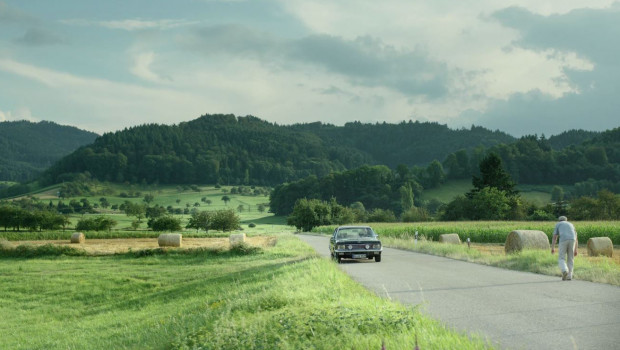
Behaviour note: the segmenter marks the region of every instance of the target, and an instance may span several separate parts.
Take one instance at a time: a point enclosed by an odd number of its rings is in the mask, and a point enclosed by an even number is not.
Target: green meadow
[[[421,314],[417,308],[410,308],[378,297],[353,281],[332,262],[318,257],[314,251],[291,234],[279,234],[277,246],[263,249],[235,249],[228,251],[195,250],[191,251],[156,250],[106,256],[73,256],[44,248],[32,257],[0,257],[0,344],[3,349],[378,349],[384,342],[387,349],[412,349],[417,341],[422,349],[484,349],[488,345],[479,338],[456,333]]]
[[[100,205],[100,199],[105,198],[111,205],[121,205],[126,201],[145,204],[144,199],[145,195],[153,195],[153,201],[149,203],[150,206],[159,205],[165,208],[171,207],[175,210],[204,210],[211,211],[227,209],[234,209],[240,217],[242,225],[251,223],[272,225],[285,223],[285,219],[275,218],[269,212],[268,188],[258,188],[259,194],[254,194],[256,188],[244,187],[250,192],[245,194],[231,193],[239,187],[223,186],[219,188],[212,186],[197,186],[197,192],[187,186],[183,188],[178,186],[139,186],[135,185],[103,184],[102,183],[91,185],[92,190],[100,194],[77,196],[62,199],[57,197],[59,186],[51,186],[30,196],[46,204],[50,203],[55,206],[61,201],[66,204],[73,200],[87,199],[91,205]],[[70,214],[70,227],[74,227],[78,220],[84,217],[103,215],[111,217],[118,223],[113,230],[133,230],[131,224],[136,218],[125,215],[122,211],[99,207],[94,214]],[[184,227],[190,216],[189,214],[173,214],[181,219]],[[147,230],[146,219],[142,219],[138,230]],[[226,202],[221,199],[226,195],[230,200]],[[264,211],[260,211],[261,205]]]
[[[268,211],[266,192],[234,193],[233,187],[198,186],[198,191],[174,186],[143,187],[105,184],[99,188],[101,194],[63,199],[64,203],[85,198],[93,205],[103,196],[113,205],[127,201],[143,203],[144,195],[151,194],[155,199],[150,203],[182,210],[209,210],[234,209],[241,219],[242,231],[250,235],[277,235],[278,241],[274,247],[255,249],[246,246],[231,250],[196,249],[187,251],[155,249],[103,256],[90,256],[71,248],[47,246],[17,250],[2,245],[2,240],[68,239],[73,231],[27,232],[0,231],[0,314],[0,348],[15,349],[359,349],[380,349],[383,342],[387,349],[413,349],[417,342],[421,349],[481,349],[491,347],[478,337],[456,333],[423,315],[417,307],[407,307],[376,296],[352,280],[331,261],[319,258],[315,252],[291,233],[294,229],[286,224],[286,218],[276,217]],[[557,274],[556,257],[539,252],[489,257],[464,246],[440,245],[434,242],[439,234],[456,232],[477,242],[495,242],[503,239],[511,229],[539,229],[549,234],[553,227],[553,222],[464,222],[446,223],[372,224],[386,245],[501,267],[547,274]],[[86,232],[87,239],[156,237],[160,234],[146,229],[146,218],[137,230],[130,228],[134,219],[117,210],[97,208],[97,214],[71,214],[71,227],[82,217],[101,215],[111,216],[119,224],[110,232]],[[575,278],[620,285],[619,265],[602,257],[596,262],[580,263]],[[614,242],[619,239],[618,222],[575,223],[582,238],[611,232]],[[45,203],[58,204],[57,188],[49,188],[33,196]],[[211,237],[224,236],[230,233],[186,229],[182,232],[185,237]],[[424,239],[414,245],[412,237],[416,229]],[[316,232],[331,233],[334,227],[319,227]],[[185,226],[190,215],[176,214]],[[222,196],[228,196],[231,201],[223,202]]]

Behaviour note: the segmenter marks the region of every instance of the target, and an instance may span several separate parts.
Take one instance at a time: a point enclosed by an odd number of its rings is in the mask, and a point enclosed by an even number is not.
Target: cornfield
[[[507,235],[514,230],[538,230],[544,232],[550,240],[555,226],[555,222],[519,221],[462,221],[460,222],[437,222],[403,223],[377,223],[369,224],[379,236],[399,238],[413,238],[417,230],[419,237],[424,237],[429,240],[438,241],[440,234],[457,233],[463,242],[469,237],[472,242],[481,243],[505,243]],[[578,221],[573,222],[578,234],[578,241],[585,245],[590,237],[609,237],[615,245],[620,245],[620,221]],[[313,232],[329,234],[334,230],[336,226],[323,226],[314,229]]]

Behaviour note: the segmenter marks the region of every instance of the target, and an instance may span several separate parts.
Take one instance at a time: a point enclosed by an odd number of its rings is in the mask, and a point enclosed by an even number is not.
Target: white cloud
[[[13,111],[4,111],[0,110],[0,121],[14,121],[25,120],[34,122],[39,121],[38,119],[33,117],[31,112],[29,108],[25,107],[20,107]]]
[[[36,89],[25,88],[11,92],[18,96],[25,96],[38,103],[30,108],[37,108],[37,115],[56,115],[53,121],[79,126],[85,129],[100,132],[108,131],[112,128],[120,128],[137,124],[152,122],[170,123],[179,119],[184,120],[195,118],[202,113],[203,101],[191,92],[166,89],[150,88],[141,86],[115,82],[103,79],[87,78],[22,63],[7,59],[0,59],[0,70],[25,78],[40,84]]]
[[[199,23],[198,21],[191,21],[180,19],[170,19],[146,20],[139,18],[134,19],[115,20],[101,21],[97,21],[81,19],[69,19],[61,20],[60,22],[67,25],[84,26],[97,26],[112,29],[131,31],[151,29],[160,29],[164,30],[169,29],[192,25]]]
[[[158,83],[171,81],[171,78],[163,76],[153,71],[152,66],[155,59],[155,53],[151,51],[149,52],[141,52],[133,55],[134,64],[130,69],[131,73],[140,78],[145,80]]]

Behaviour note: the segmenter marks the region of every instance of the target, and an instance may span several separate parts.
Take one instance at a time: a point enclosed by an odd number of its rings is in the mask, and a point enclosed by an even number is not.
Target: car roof
[[[348,226],[341,226],[337,227],[338,231],[339,229],[350,228],[372,228],[369,226],[354,226],[350,225]]]

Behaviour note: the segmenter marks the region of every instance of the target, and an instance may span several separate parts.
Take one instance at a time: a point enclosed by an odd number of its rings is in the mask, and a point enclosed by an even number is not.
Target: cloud
[[[131,31],[154,29],[159,29],[164,30],[177,28],[179,27],[193,25],[199,23],[198,21],[191,21],[180,19],[170,19],[146,20],[139,18],[134,19],[115,20],[103,21],[96,21],[81,19],[69,19],[61,20],[60,22],[67,25],[82,26],[97,26],[112,29]]]
[[[153,71],[151,66],[154,61],[155,57],[155,53],[151,51],[152,52],[144,52],[138,53],[134,55],[134,64],[130,69],[131,73],[140,78],[148,81],[160,83],[166,81],[168,82],[173,80],[169,77],[163,76]]]
[[[29,46],[39,46],[61,44],[65,41],[51,31],[47,31],[39,28],[29,28],[23,36],[16,39],[13,42],[17,44]]]
[[[25,120],[35,122],[39,120],[33,117],[31,112],[29,108],[22,107],[12,111],[4,111],[0,110],[0,121],[14,121]]]
[[[118,128],[149,122],[158,122],[167,123],[181,116],[186,120],[204,113],[200,109],[203,104],[202,99],[192,93],[167,89],[150,88],[102,79],[83,77],[26,64],[8,59],[0,59],[0,70],[24,78],[39,85],[25,84],[23,79],[11,89],[7,98],[20,98],[27,95],[29,100],[36,101],[39,114],[56,115],[55,122],[78,126],[85,129],[100,132],[108,131],[111,125]],[[71,106],[70,110],[65,106]]]
[[[267,33],[254,30],[238,25],[221,25],[207,27],[194,31],[194,35],[184,39],[185,46],[209,56],[216,55],[225,55],[248,58],[260,61],[269,66],[275,65],[280,69],[302,69],[309,66],[328,73],[346,77],[351,84],[369,87],[385,87],[408,96],[423,96],[431,98],[445,97],[451,87],[453,74],[444,63],[431,59],[423,50],[399,50],[384,43],[378,38],[366,36],[350,40],[330,35],[311,35],[296,39],[279,38]]]
[[[509,131],[518,135],[537,133],[556,134],[568,129],[605,130],[619,126],[618,117],[619,104],[617,83],[620,79],[620,67],[616,61],[620,55],[620,46],[614,44],[620,36],[620,5],[616,4],[606,9],[576,9],[563,14],[554,14],[546,16],[535,14],[525,9],[514,7],[495,12],[492,16],[503,25],[518,30],[519,37],[507,49],[528,50],[554,56],[570,57],[571,55],[588,59],[587,64],[573,64],[569,58],[563,66],[563,80],[575,88],[559,96],[554,96],[535,89],[529,91],[512,94],[509,98],[492,100],[483,112],[467,111],[461,115],[463,119],[476,124]]]
[[[620,45],[614,45],[620,37],[620,1],[606,9],[592,9],[586,8],[573,10],[565,14],[544,16],[533,13],[523,8],[512,7],[495,12],[492,17],[496,19],[503,25],[518,30],[520,37],[513,45],[537,51],[543,51],[551,48],[561,51],[573,51],[597,63],[608,64],[616,63],[620,52]]]

